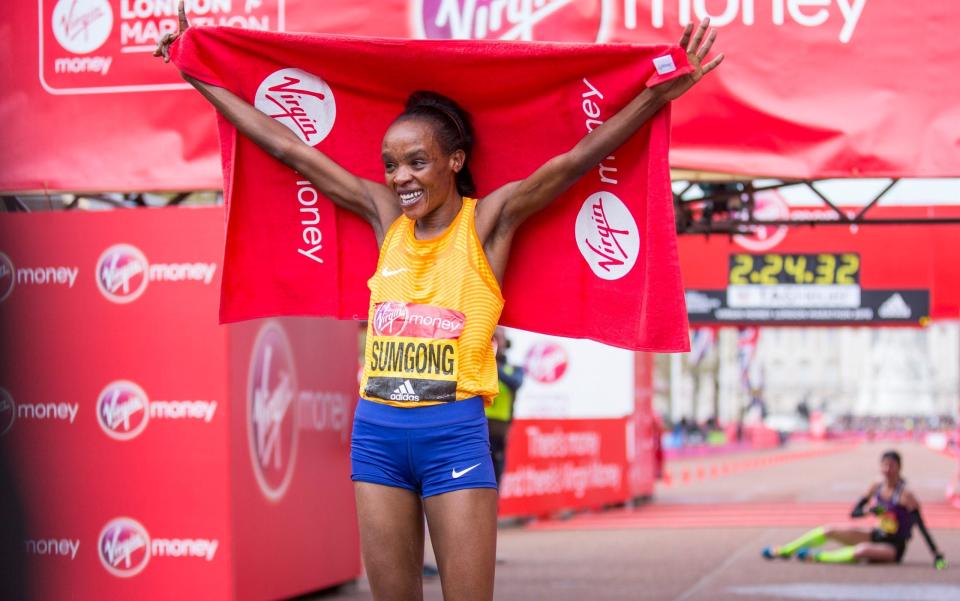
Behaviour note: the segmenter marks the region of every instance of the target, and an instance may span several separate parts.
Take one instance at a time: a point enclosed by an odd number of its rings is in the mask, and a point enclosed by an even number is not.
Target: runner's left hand
[[[691,38],[693,23],[687,25],[679,42],[679,46],[686,49],[688,61],[693,68],[692,72],[683,76],[664,82],[649,89],[667,101],[671,101],[679,97],[688,90],[722,62],[724,55],[720,53],[707,63],[703,62],[710,51],[717,37],[716,29],[708,32],[710,22],[709,18],[705,18],[700,23],[698,28]]]
[[[153,57],[161,57],[166,64],[170,61],[169,48],[172,43],[177,39],[190,27],[186,17],[183,0],[180,0],[178,8],[178,20],[179,24],[177,33],[168,33],[161,37],[156,48],[153,53]]]

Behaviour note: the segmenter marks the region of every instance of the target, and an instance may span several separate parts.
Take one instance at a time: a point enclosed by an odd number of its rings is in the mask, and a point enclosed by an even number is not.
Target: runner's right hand
[[[156,57],[162,57],[165,63],[170,62],[169,46],[185,32],[190,27],[186,17],[183,0],[179,1],[178,12],[179,28],[176,34],[168,33],[161,37],[159,41],[156,49],[152,54]]]

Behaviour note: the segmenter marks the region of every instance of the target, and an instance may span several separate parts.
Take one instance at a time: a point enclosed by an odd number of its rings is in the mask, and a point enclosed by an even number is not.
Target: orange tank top
[[[503,307],[503,299],[499,285],[487,261],[474,224],[476,199],[464,198],[461,210],[443,234],[431,240],[416,240],[414,233],[415,222],[402,215],[389,227],[381,248],[376,273],[367,281],[371,294],[360,396],[372,401],[403,407],[425,406],[480,396],[489,404],[499,391],[492,337]]]

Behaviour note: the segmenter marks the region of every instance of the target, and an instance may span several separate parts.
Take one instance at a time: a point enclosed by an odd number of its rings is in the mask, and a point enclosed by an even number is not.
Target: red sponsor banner
[[[852,311],[841,323],[867,323],[878,320],[893,323],[921,323],[926,319],[957,319],[960,315],[960,280],[956,266],[960,261],[960,225],[908,225],[883,226],[829,225],[810,227],[766,226],[750,236],[680,236],[681,265],[691,322],[715,322],[716,311],[732,308],[736,311],[751,311],[753,306],[762,309],[772,303],[785,313],[818,306],[829,313]],[[880,207],[870,209],[869,218],[950,217],[960,216],[960,208],[953,206]],[[764,204],[765,219],[837,220],[831,209],[791,208],[777,198]],[[837,321],[825,318],[794,320],[828,323]],[[778,320],[731,319],[730,322],[746,321],[769,322]],[[858,208],[841,208],[851,218]],[[859,312],[872,311],[872,316],[857,317]],[[854,295],[860,304],[852,305]],[[869,306],[875,296],[876,306]]]
[[[510,431],[506,467],[500,486],[500,514],[505,515],[543,515],[562,510],[593,507],[622,502],[630,497],[627,456],[627,431],[633,424],[630,417],[606,419],[519,419],[514,421]]]
[[[960,124],[953,101],[960,93],[960,82],[948,73],[960,43],[950,28],[959,11],[952,2],[917,2],[906,21],[895,4],[873,0],[553,0],[541,2],[502,2],[498,0],[366,0],[321,7],[306,0],[187,0],[187,12],[194,24],[408,38],[445,38],[538,41],[674,43],[686,22],[711,15],[727,58],[723,66],[673,108],[672,166],[726,172],[802,178],[845,176],[960,176],[955,156],[960,142]],[[0,105],[0,117],[5,124],[0,153],[0,190],[155,190],[212,189],[221,187],[215,126],[207,103],[180,81],[174,69],[151,58],[148,51],[159,35],[175,29],[175,0],[24,0],[10,3],[2,18],[7,41],[15,51],[6,54],[9,101]]]
[[[346,436],[356,390],[353,378],[357,342],[355,325],[305,320],[295,324],[284,354],[269,336],[261,347],[274,344],[269,360],[254,352],[249,334],[263,323],[223,328],[216,321],[223,219],[222,208],[21,214],[0,214],[0,370],[0,445],[10,452],[23,506],[30,585],[38,598],[240,599],[290,596],[357,577],[360,570]],[[312,461],[292,462],[289,441]],[[275,427],[280,415],[290,415],[295,429]],[[315,508],[321,504],[329,510],[316,516]]]

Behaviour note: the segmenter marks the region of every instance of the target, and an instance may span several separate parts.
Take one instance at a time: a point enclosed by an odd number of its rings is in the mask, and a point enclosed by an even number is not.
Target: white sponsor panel
[[[632,414],[634,409],[634,352],[601,344],[593,341],[546,336],[515,329],[507,329],[507,337],[512,343],[507,353],[510,364],[523,366],[526,372],[523,384],[517,394],[513,415],[519,419],[558,418],[584,419],[621,417]]]
[[[778,284],[774,285],[731,285],[727,287],[727,305],[731,308],[858,308],[861,304],[861,288],[857,285],[823,285]]]
[[[118,517],[107,523],[98,535],[98,553],[102,566],[112,575],[122,578],[131,578],[142,572],[153,558],[162,559],[187,559],[213,561],[219,546],[219,540],[193,537],[161,538],[152,538],[144,526],[138,521],[129,517]]]
[[[217,263],[192,262],[170,263],[149,263],[144,253],[133,244],[119,243],[108,247],[99,257],[95,267],[95,277],[98,288],[103,296],[109,301],[120,304],[132,303],[145,292],[150,282],[177,283],[185,282],[209,285],[213,282],[217,267]]]

